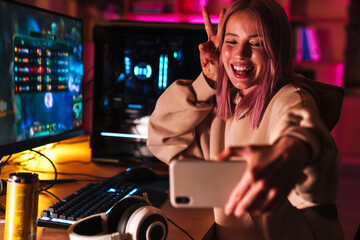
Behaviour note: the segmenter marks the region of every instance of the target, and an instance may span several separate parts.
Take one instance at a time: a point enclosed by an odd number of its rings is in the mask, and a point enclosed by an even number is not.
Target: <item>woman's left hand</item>
[[[291,190],[301,177],[301,173],[307,162],[310,155],[309,148],[299,139],[292,137],[283,137],[272,145],[253,145],[242,147],[231,147],[226,149],[215,157],[215,161],[223,161],[235,156],[244,158],[248,163],[247,169],[242,178],[232,192],[230,197],[225,207],[225,214],[228,215],[234,214],[235,216],[239,217],[247,211],[257,214],[265,214],[270,213],[275,210],[278,205],[285,199]]]

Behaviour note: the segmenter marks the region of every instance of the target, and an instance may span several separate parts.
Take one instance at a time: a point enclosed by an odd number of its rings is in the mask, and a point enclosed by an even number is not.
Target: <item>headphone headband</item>
[[[166,240],[168,229],[166,217],[164,215],[160,210],[152,206],[149,201],[145,198],[137,196],[131,196],[123,199],[118,202],[113,206],[108,214],[105,213],[101,213],[90,216],[80,220],[69,227],[68,231],[70,240],[125,240],[129,239],[136,240]]]

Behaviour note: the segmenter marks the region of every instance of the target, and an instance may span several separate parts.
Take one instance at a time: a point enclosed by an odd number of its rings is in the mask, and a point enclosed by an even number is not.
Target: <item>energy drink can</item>
[[[38,175],[34,173],[22,173],[10,173],[7,183],[6,204],[5,223],[4,240],[35,240],[36,236],[37,226],[36,222],[37,220],[38,204],[39,184]]]

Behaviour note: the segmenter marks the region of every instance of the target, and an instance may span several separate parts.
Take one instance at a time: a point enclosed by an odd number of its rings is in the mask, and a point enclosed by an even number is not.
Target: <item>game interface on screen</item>
[[[27,8],[7,2],[0,2],[0,84],[0,144],[8,144],[28,139],[61,133],[82,125],[82,93],[81,84],[83,75],[82,38],[82,28],[81,21],[33,9]]]

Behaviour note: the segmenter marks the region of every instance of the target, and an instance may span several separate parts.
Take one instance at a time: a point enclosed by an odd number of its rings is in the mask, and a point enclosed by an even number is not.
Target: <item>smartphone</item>
[[[174,160],[169,163],[170,201],[173,206],[177,208],[205,208],[217,206],[225,206],[233,189],[240,181],[245,171],[247,165],[246,161],[226,161],[220,162],[200,160],[196,159],[197,160]]]

